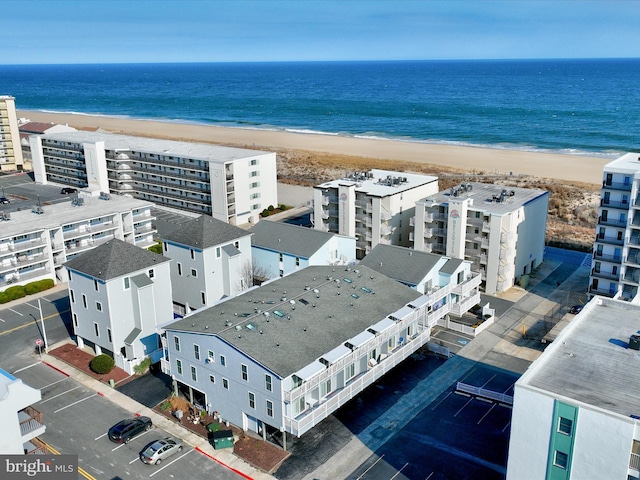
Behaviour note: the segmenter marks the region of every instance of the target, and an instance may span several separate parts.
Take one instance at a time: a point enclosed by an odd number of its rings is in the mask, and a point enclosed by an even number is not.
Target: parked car
[[[78,189],[69,187],[65,187],[61,189],[61,194],[65,195],[77,193]]]
[[[10,200],[6,197],[0,197],[0,204],[9,204],[10,202]]]
[[[150,418],[143,416],[122,420],[110,428],[108,432],[108,436],[110,440],[116,443],[129,443],[130,440],[141,432],[150,430],[153,426]]]
[[[145,463],[150,465],[153,464],[157,465],[167,458],[177,453],[181,452],[183,448],[183,444],[182,440],[170,437],[168,437],[163,439],[152,442],[145,446],[143,450],[140,453],[140,459]]]
[[[569,309],[569,313],[572,314],[577,314],[581,312],[583,308],[583,305],[574,305]]]

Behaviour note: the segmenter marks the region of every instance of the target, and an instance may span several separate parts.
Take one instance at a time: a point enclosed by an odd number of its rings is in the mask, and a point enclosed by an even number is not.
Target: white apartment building
[[[31,406],[41,400],[41,392],[25,384],[19,379],[0,368],[0,425],[2,425],[2,435],[0,435],[0,454],[5,455],[41,454],[47,453],[45,443],[39,440],[38,436],[44,434],[46,427],[43,422],[43,415]]]
[[[23,160],[18,123],[15,106],[15,98],[7,95],[0,95],[0,171],[23,170]]]
[[[252,227],[249,231],[252,235],[252,251],[255,270],[261,276],[260,280],[266,280],[284,276],[311,265],[346,265],[355,263],[356,247],[356,242],[355,238],[284,223],[268,221],[262,221]]]
[[[174,306],[179,314],[184,314],[203,307],[212,305],[225,297],[233,296],[252,286],[251,269],[252,261],[251,234],[245,230],[208,216],[202,216],[184,223],[178,228],[162,237],[163,255],[173,260],[171,267]]]
[[[171,321],[173,316],[170,268],[171,259],[117,239],[112,239],[90,251],[77,256],[65,264],[69,274],[68,285],[73,327],[80,349],[88,342],[95,350],[96,354],[109,353],[114,359],[117,366],[133,375],[134,367],[147,357],[156,363],[163,356],[156,326]]]
[[[356,172],[341,179],[325,183],[314,187],[314,209],[313,216],[315,229],[356,238],[356,254],[358,259],[362,258],[379,243],[406,246],[411,246],[409,235],[411,231],[410,221],[417,201],[438,192],[438,177],[374,169],[369,172]]]
[[[611,479],[627,480],[640,477],[640,398],[638,394],[640,350],[640,306],[620,300],[597,296],[589,302],[515,384],[515,389],[506,480],[548,479],[554,480]]]
[[[38,135],[47,134],[76,131],[76,129],[67,125],[57,124],[52,123],[32,122],[28,119],[24,118],[19,118],[18,123],[21,147],[24,163],[26,169],[31,169],[31,154],[29,137],[34,134]]]
[[[466,280],[459,284],[453,278],[451,285],[431,295],[424,295],[367,267],[309,266],[209,308],[203,309],[164,327],[168,359],[162,362],[163,368],[192,400],[241,428],[264,434],[279,431],[301,436],[404,360],[429,340],[432,327],[450,312],[452,293],[465,297],[475,288],[472,281]]]
[[[97,132],[78,131],[31,136],[30,140],[33,168],[36,182],[61,184],[131,196],[166,206],[204,214],[235,225],[258,222],[260,212],[271,205],[277,205],[276,153],[214,145],[156,139]]]
[[[619,298],[629,301],[637,301],[638,289],[640,282],[640,153],[628,153],[604,166],[603,179],[593,252],[593,265],[590,278],[589,294]]]
[[[491,294],[502,292],[513,286],[524,275],[530,274],[543,260],[549,195],[547,191],[478,183],[467,183],[420,200],[416,205],[412,238],[414,249],[471,261],[473,270],[481,273],[484,292]]]
[[[30,210],[0,213],[0,290],[14,284],[25,284],[32,281],[48,278],[58,281],[67,281],[67,277],[62,265],[76,255],[90,250],[103,243],[115,238],[145,248],[154,244],[153,236],[156,231],[151,210],[152,204],[131,198],[104,194],[97,197],[91,197],[86,194],[81,194],[72,201],[42,206],[35,206]]]

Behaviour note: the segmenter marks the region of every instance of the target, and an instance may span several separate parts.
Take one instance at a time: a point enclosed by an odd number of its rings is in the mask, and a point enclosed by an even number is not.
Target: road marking
[[[17,370],[13,372],[13,375],[15,375],[15,374],[33,367],[34,366],[38,365],[42,362],[37,362],[33,364],[32,364]]]
[[[485,388],[486,385],[493,379],[498,375],[496,374],[494,374],[491,378],[484,383],[480,388]]]
[[[390,478],[390,480],[392,480],[398,476],[402,471],[405,467],[409,465],[408,461],[407,463]]]
[[[435,472],[432,471],[429,475],[425,480],[429,480],[433,475]]]
[[[94,441],[98,441],[97,440],[108,435],[108,431],[107,433],[105,433],[95,438]]]
[[[95,480],[97,479],[86,472],[86,471],[79,466],[78,467],[78,473],[80,474],[88,480]],[[50,445],[45,442],[43,442],[46,446],[47,450],[49,451],[55,455],[60,455],[60,452],[58,451]]]
[[[433,411],[434,410],[445,400],[452,394],[451,390],[447,395],[440,400],[431,410]]]
[[[61,411],[71,407],[75,405],[91,398],[97,395],[95,393],[83,399],[77,401],[73,403],[54,411],[54,413],[58,413]]]
[[[454,417],[458,417],[457,416],[473,399],[472,396],[458,411],[454,416]]]
[[[484,419],[493,409],[497,404],[494,403],[491,407],[482,417],[477,423],[478,426]]]
[[[510,422],[508,422],[502,430],[501,432],[504,433],[505,430],[510,426]]]
[[[149,430],[143,431],[142,433],[134,437],[131,437],[130,440],[133,440],[143,436],[144,435],[153,430],[151,429]],[[124,442],[111,450],[114,451],[126,445]]]
[[[137,457],[128,463],[130,464],[130,465],[137,461],[139,461],[139,457]]]
[[[49,387],[61,382],[62,382],[68,379],[68,377],[66,377],[64,378],[59,380],[51,383],[42,387],[41,386],[41,391],[42,390]]]
[[[381,461],[384,456],[384,453],[382,456],[378,457],[378,459],[357,478],[356,480],[359,480],[363,478],[371,469],[375,467],[376,464],[380,461]]]
[[[149,476],[151,477],[155,475],[161,471],[179,460],[185,456],[193,451],[193,449],[188,451],[179,457],[169,463],[166,464],[162,467],[161,467]]]
[[[464,382],[464,380],[470,376],[476,369],[476,367],[475,367],[469,371],[463,378],[459,380],[460,382]]]
[[[39,307],[31,304],[32,303],[24,302],[24,304],[25,304],[32,307],[37,310],[39,310]]]
[[[1,332],[0,331],[0,336],[4,335],[23,328],[34,325],[30,321],[29,323],[17,326],[5,331]],[[52,314],[43,318],[43,320],[46,320],[54,317],[61,316],[61,315],[70,311],[70,309],[68,309],[63,311]],[[14,312],[20,314],[21,316],[25,316],[24,315],[18,312]]]
[[[63,395],[79,388],[81,388],[80,384],[79,386],[77,386],[68,390],[54,396],[41,401],[40,404],[45,403],[47,402]]]
[[[9,308],[7,309],[21,316],[24,316],[24,314],[22,314],[22,313],[15,310],[11,308]]]
[[[0,320],[1,322],[6,323],[5,320],[4,320],[0,318]]]

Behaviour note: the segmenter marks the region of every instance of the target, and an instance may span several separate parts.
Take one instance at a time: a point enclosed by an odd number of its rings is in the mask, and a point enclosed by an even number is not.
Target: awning
[[[375,335],[370,332],[366,331],[365,331],[348,340],[349,345],[350,344],[354,346],[352,347],[358,348],[371,339],[375,337]]]
[[[428,295],[424,295],[420,297],[411,302],[411,306],[412,305],[417,308],[421,308],[423,306],[427,304],[431,301],[430,297]]]
[[[405,306],[393,313],[392,316],[400,320],[404,319],[410,315],[415,311],[409,307]]]
[[[343,358],[352,351],[344,345],[340,345],[329,352],[322,357],[331,364],[332,364]]]
[[[326,369],[326,366],[316,360],[302,369],[295,373],[295,375],[304,381],[308,380],[320,372]]]
[[[392,327],[397,323],[389,318],[385,318],[377,323],[371,327],[369,327],[377,333],[381,333]]]

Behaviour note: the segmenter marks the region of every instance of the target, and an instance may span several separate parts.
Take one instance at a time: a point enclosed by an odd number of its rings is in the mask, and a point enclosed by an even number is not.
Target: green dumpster
[[[215,450],[233,447],[234,443],[233,432],[230,430],[220,430],[212,433],[211,441]]]

